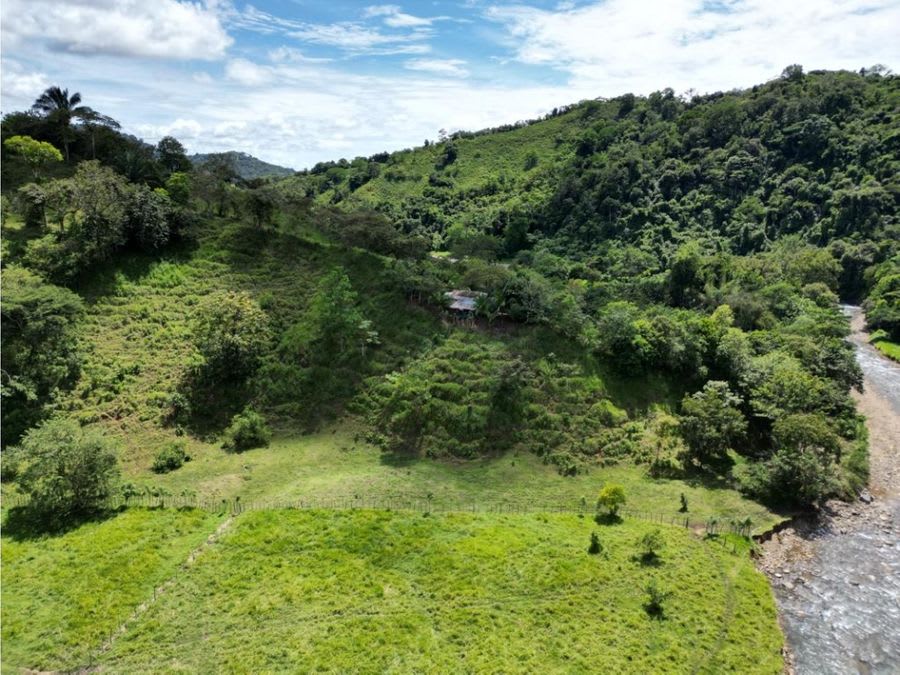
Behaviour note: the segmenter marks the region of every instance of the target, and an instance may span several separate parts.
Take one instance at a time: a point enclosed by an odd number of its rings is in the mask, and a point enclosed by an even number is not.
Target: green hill
[[[261,178],[292,176],[295,170],[266,162],[244,152],[234,151],[219,153],[196,153],[188,157],[194,165],[201,165],[213,160],[226,162],[234,171],[237,176],[246,180]]]

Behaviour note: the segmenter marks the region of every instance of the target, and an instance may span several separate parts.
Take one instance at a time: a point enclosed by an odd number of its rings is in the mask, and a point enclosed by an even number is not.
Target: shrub
[[[227,450],[238,452],[253,448],[268,446],[271,435],[263,417],[253,410],[248,408],[233,417],[232,421],[225,433],[222,447]]]
[[[688,501],[684,493],[680,493],[680,505],[679,512],[684,513],[688,513]]]
[[[641,561],[646,564],[656,562],[659,557],[659,551],[663,546],[664,543],[661,531],[658,528],[644,534],[639,541],[641,553]]]
[[[644,604],[644,608],[649,616],[660,619],[664,618],[664,602],[672,594],[659,588],[655,580],[651,580],[649,584],[644,588],[647,595],[647,600]]]
[[[191,457],[186,452],[185,447],[183,442],[175,442],[168,445],[159,451],[156,456],[152,468],[155,473],[166,473],[178,469],[186,462],[190,461]]]
[[[97,432],[83,429],[73,421],[51,420],[28,432],[25,436],[17,453],[19,462],[17,468],[19,488],[31,498],[30,506],[37,511],[55,518],[64,519],[97,511],[112,492],[119,475],[115,457],[104,438]]]
[[[598,535],[596,532],[592,532],[590,538],[590,543],[587,552],[592,555],[596,555],[602,553],[603,547]]]

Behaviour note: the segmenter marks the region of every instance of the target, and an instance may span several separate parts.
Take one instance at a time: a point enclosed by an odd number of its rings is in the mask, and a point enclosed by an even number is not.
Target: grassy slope
[[[73,667],[84,664],[89,650],[96,648],[138,605],[152,595],[153,589],[171,576],[192,550],[203,542],[221,518],[204,512],[167,510],[155,511],[132,509],[104,521],[86,524],[61,536],[20,540],[12,538],[9,525],[5,524],[2,542],[3,573],[2,612],[3,666],[5,671],[14,667],[25,667],[43,670]]]
[[[900,362],[900,344],[895,343],[882,339],[877,340],[873,340],[872,343],[882,354],[895,361]]]
[[[638,522],[602,528],[576,516],[418,515],[365,511],[349,513],[270,511],[243,514],[219,544],[202,556],[100,662],[115,672],[172,671],[211,672],[313,671],[340,672],[447,672],[501,670],[508,672],[781,672],[780,641],[773,601],[764,580],[743,554],[734,555],[716,544],[703,542],[677,528],[663,528],[665,543],[660,567],[644,566],[633,560],[638,538],[652,526]],[[672,592],[665,621],[652,620],[643,612],[643,588],[651,578]],[[590,532],[598,528],[609,557],[590,556],[585,552]]]
[[[649,480],[645,468],[626,465],[594,468],[590,473],[566,479],[530,452],[463,462],[424,460],[393,461],[383,456],[379,450],[354,439],[352,428],[342,427],[303,437],[278,437],[269,448],[248,451],[238,455],[226,453],[213,445],[197,444],[190,446],[195,459],[174,473],[146,479],[150,483],[164,487],[174,494],[193,490],[200,494],[231,498],[239,494],[243,501],[354,498],[383,503],[390,499],[426,500],[430,494],[436,509],[459,505],[504,503],[528,506],[540,504],[579,506],[582,496],[591,505],[601,485],[608,480],[624,484],[631,509],[677,514],[681,492],[688,497],[691,519],[702,520],[713,515],[751,517],[757,530],[773,525],[777,519],[770,511],[729,489],[674,480]]]

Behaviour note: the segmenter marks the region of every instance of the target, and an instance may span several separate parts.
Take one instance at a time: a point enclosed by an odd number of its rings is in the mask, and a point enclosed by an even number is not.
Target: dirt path
[[[77,672],[84,673],[92,672],[96,669],[94,664],[98,658],[110,650],[116,641],[120,637],[150,609],[162,595],[172,588],[177,581],[180,574],[189,569],[202,554],[212,546],[216,544],[223,534],[229,529],[233,522],[235,516],[228,516],[205,541],[193,550],[179,567],[174,575],[153,589],[152,596],[136,607],[126,620],[116,627],[91,656],[90,665]]]

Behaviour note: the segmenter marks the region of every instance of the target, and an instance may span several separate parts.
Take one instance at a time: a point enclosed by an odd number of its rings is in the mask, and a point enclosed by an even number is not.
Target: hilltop
[[[292,176],[295,170],[266,162],[244,152],[234,151],[202,154],[196,153],[189,156],[190,161],[197,166],[213,160],[224,161],[231,166],[238,177],[247,180],[263,178]]]

